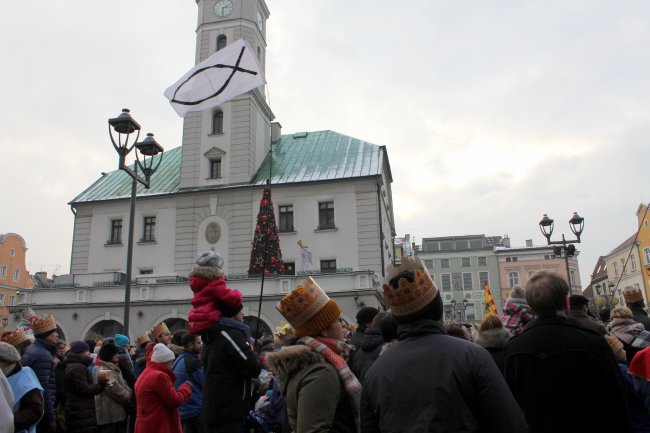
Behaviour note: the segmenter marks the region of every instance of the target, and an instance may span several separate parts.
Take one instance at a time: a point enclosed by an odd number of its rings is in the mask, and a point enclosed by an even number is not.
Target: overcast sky
[[[544,243],[537,224],[544,212],[556,220],[556,236],[570,233],[568,221],[575,210],[586,219],[579,263],[585,287],[598,257],[607,253],[637,230],[635,212],[640,202],[650,200],[648,173],[650,158],[650,1],[501,1],[267,0],[271,15],[268,24],[267,79],[271,107],[285,133],[329,129],[387,147],[394,179],[392,184],[397,233],[415,235],[418,245],[423,237],[470,234],[510,235],[513,245],[523,245],[526,239]],[[3,100],[0,110],[0,178],[3,194],[0,209],[0,232],[17,232],[27,240],[29,271],[69,272],[73,216],[67,203],[99,177],[101,172],[115,170],[118,159],[107,137],[107,120],[125,107],[167,150],[181,145],[182,123],[162,93],[194,64],[197,7],[194,0],[137,0],[6,2],[0,15],[0,76]]]

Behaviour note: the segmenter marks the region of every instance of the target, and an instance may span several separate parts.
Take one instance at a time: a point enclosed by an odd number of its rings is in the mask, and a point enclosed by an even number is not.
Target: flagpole
[[[269,153],[269,177],[267,181],[268,194],[269,206],[267,206],[267,224],[265,241],[263,258],[262,275],[259,299],[258,308],[258,313],[255,334],[256,343],[258,338],[261,319],[261,315],[262,303],[266,269],[266,263],[268,256],[268,243],[269,235],[268,231],[270,219],[270,212],[273,212],[271,194],[272,178],[272,148],[273,144],[271,141]]]

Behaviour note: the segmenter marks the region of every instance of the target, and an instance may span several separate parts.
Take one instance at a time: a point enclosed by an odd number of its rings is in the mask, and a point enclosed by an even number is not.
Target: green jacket
[[[356,433],[353,411],[336,369],[326,361],[323,357],[306,346],[300,345],[283,347],[279,352],[269,353],[266,358],[271,370],[275,373],[280,383],[281,392],[284,397],[289,423],[293,433]]]

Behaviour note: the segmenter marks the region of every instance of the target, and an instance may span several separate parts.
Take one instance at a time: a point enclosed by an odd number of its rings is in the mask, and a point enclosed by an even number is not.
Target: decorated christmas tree
[[[252,245],[250,264],[248,272],[249,275],[265,275],[281,274],[285,271],[279,242],[278,229],[276,225],[270,189],[268,185],[264,188],[257,219]]]

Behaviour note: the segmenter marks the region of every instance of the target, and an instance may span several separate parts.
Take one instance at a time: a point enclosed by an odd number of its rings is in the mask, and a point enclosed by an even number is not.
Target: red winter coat
[[[231,308],[235,308],[242,303],[242,294],[237,290],[233,290],[227,287],[223,271],[213,268],[201,266],[195,266],[190,275],[190,286],[194,294],[192,301],[193,307],[188,316],[189,320],[188,331],[193,334],[197,335],[207,330],[217,321],[221,318],[221,312],[218,305],[223,305]]]
[[[135,433],[183,433],[178,408],[190,398],[192,393],[191,386],[184,383],[175,391],[173,384],[176,378],[168,365],[153,362],[149,362],[137,380],[135,386],[135,390],[137,405],[137,414],[135,428]]]

